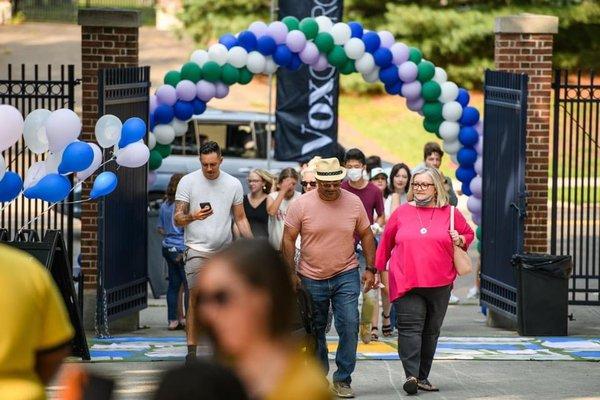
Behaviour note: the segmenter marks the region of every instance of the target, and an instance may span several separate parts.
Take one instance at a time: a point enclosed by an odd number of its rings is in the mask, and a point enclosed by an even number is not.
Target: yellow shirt
[[[287,368],[285,373],[276,385],[272,392],[267,395],[264,400],[330,400],[332,397],[324,371],[319,366],[316,361],[300,353],[293,358]]]
[[[32,256],[5,245],[0,245],[0,399],[23,400],[37,400],[46,398],[44,387],[35,372],[35,364],[36,352],[52,349],[68,342],[73,336],[74,331],[69,321],[63,300],[48,271]]]

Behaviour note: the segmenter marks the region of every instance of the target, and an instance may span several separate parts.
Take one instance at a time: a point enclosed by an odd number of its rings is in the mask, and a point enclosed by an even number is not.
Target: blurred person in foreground
[[[327,384],[317,363],[302,353],[292,338],[292,323],[295,307],[295,297],[288,269],[278,252],[264,239],[236,241],[224,250],[214,255],[207,263],[198,278],[198,321],[214,340],[216,354],[228,361],[244,384],[251,398],[270,400],[322,400],[331,398]]]
[[[74,335],[63,300],[50,274],[39,262],[29,255],[6,245],[0,245],[0,325],[2,329],[0,336],[0,399],[15,400],[46,400],[45,387],[60,368],[64,358],[70,355],[70,342]]]

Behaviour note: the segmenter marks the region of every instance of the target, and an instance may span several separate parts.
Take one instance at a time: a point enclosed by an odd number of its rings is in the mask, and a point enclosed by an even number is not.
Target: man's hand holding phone
[[[194,220],[203,220],[213,214],[213,210],[210,203],[200,203],[200,209],[194,213],[193,212],[193,216]]]

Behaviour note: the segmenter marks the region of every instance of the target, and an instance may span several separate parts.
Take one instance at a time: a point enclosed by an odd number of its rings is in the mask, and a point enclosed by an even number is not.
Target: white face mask
[[[363,169],[361,168],[351,168],[347,170],[347,175],[350,180],[354,182],[360,180],[363,176]]]

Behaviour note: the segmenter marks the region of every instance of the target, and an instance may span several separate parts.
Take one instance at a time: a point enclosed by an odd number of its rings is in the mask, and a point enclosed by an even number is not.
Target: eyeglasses
[[[314,188],[315,187],[317,186],[317,182],[315,181],[301,181],[301,185],[304,187],[305,187],[309,186]]]
[[[197,296],[197,304],[201,306],[203,305],[214,304],[221,307],[227,305],[231,300],[231,293],[225,290],[221,290],[211,293],[199,293]]]
[[[426,190],[430,187],[435,185],[431,183],[423,183],[413,182],[412,185],[413,189],[418,190]]]

